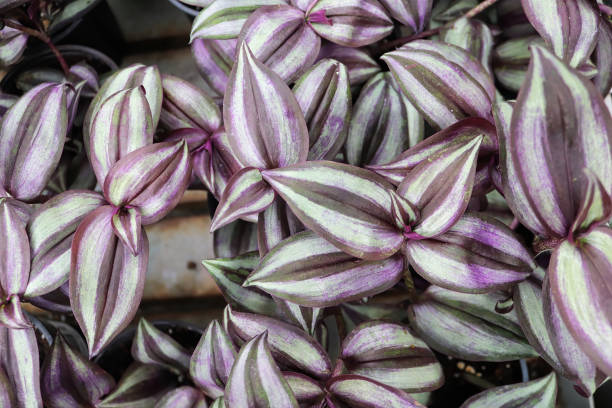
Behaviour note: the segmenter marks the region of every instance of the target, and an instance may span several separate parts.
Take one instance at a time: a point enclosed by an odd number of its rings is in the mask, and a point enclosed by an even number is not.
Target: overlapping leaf
[[[365,82],[372,76],[381,71],[380,67],[376,62],[364,49],[347,47],[331,43],[322,44],[319,55],[319,59],[328,58],[332,58],[342,63],[347,67],[350,85],[353,87],[361,84]]]
[[[423,31],[428,24],[433,2],[432,0],[380,0],[380,2],[388,11],[390,16],[399,21],[404,25],[409,26],[415,33]]]
[[[0,349],[4,351],[0,355],[0,371],[4,370],[7,380],[4,386],[8,389],[14,399],[16,408],[33,408],[42,407],[42,401],[40,387],[40,383],[39,354],[35,332],[33,328],[15,330],[2,327],[0,327]]]
[[[186,373],[189,369],[190,356],[188,351],[169,335],[161,331],[142,317],[138,324],[137,330],[132,343],[131,352],[133,358],[140,363],[156,365],[172,370]]]
[[[236,53],[235,53],[237,41],[236,39],[219,40],[203,39],[198,38],[193,41],[191,45],[192,54],[197,67],[206,84],[219,95],[224,95],[228,79],[235,59]]]
[[[328,382],[327,387],[333,399],[337,399],[351,407],[392,408],[424,408],[424,406],[418,402],[408,394],[400,390],[361,376],[355,375],[341,375],[334,378]]]

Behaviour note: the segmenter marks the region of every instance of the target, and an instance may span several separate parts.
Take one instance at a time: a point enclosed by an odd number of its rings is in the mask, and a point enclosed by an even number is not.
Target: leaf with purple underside
[[[359,47],[373,43],[389,35],[393,29],[393,23],[380,3],[376,0],[316,0],[311,3],[306,14],[306,19],[317,34],[330,41],[337,44],[352,47]],[[313,15],[317,17],[321,14],[324,18],[313,18]]]
[[[55,290],[68,280],[70,269],[71,246],[73,236],[80,222],[92,211],[104,204],[104,199],[100,194],[83,190],[70,190],[55,196],[36,209],[29,222],[27,228],[30,245],[32,262],[29,281],[24,296],[29,297],[40,296]]]
[[[321,39],[306,22],[303,11],[288,5],[262,6],[251,14],[242,28],[237,45],[239,50],[244,42],[253,53],[254,57],[280,76],[285,82],[290,83],[296,79],[312,65],[316,59],[320,50]]]
[[[104,184],[104,194],[107,201],[117,207],[135,207],[141,215],[141,221],[143,225],[149,225],[165,217],[178,203],[182,197],[189,183],[191,174],[191,163],[187,143],[181,142],[172,142],[158,143],[144,147],[130,153],[117,162],[111,169]]]
[[[191,357],[189,372],[194,383],[208,396],[212,398],[218,398],[224,396],[224,390],[237,354],[235,346],[227,333],[217,320],[213,320],[208,326],[196,347]]]
[[[263,178],[286,202],[297,217],[305,226],[314,231],[340,249],[356,257],[371,260],[378,260],[387,258],[398,251],[403,241],[402,231],[395,226],[391,212],[392,202],[390,192],[391,186],[379,176],[370,171],[349,165],[325,161],[316,161],[295,165],[281,169],[262,171]]]
[[[186,373],[189,369],[189,365],[190,355],[188,351],[169,335],[161,331],[145,319],[141,318],[138,324],[131,348],[131,354],[135,361],[145,364],[150,364],[159,366],[173,371]]]
[[[544,237],[566,237],[576,216],[584,188],[587,184],[583,169],[588,167],[603,184],[606,191],[612,191],[612,121],[597,88],[543,47],[531,47],[532,58],[525,82],[520,92],[508,127],[509,106],[503,104],[496,116],[504,139],[501,159],[505,195],[511,208],[519,220],[532,231]],[[561,106],[559,100],[566,101]]]
[[[300,107],[292,92],[279,76],[255,58],[247,45],[243,43],[238,51],[238,56],[231,73],[224,99],[223,117],[231,148],[238,159],[244,166],[250,166],[262,169],[282,167],[306,160],[309,143],[307,126]]]
[[[130,250],[115,236],[111,222],[114,214],[114,207],[106,205],[95,210],[84,219],[75,232],[72,245],[72,254],[70,278],[70,301],[76,319],[87,340],[90,356],[98,354],[121,330],[127,326],[135,314],[144,289],[144,279],[148,261],[148,241],[144,231],[141,251],[138,256],[133,256]]]
[[[268,336],[265,331],[258,335],[253,337],[248,343],[243,346],[233,366],[228,383],[225,390],[225,400],[227,405],[231,407],[258,408],[276,407],[298,408],[298,404],[292,391],[287,382],[282,375],[271,354],[268,344]]]
[[[96,406],[99,401],[115,387],[115,382],[112,376],[97,365],[75,351],[70,347],[61,334],[57,333],[52,347],[43,364],[41,371],[41,382],[42,394],[45,401],[45,406],[52,408],[77,407]]]
[[[39,195],[46,186],[54,171],[59,161],[68,130],[68,105],[69,93],[73,92],[68,85],[61,84],[44,83],[32,89],[25,94],[4,114],[0,127],[0,156],[2,160],[0,164],[0,186],[13,197],[25,201],[31,200]]]
[[[260,170],[252,167],[246,167],[235,174],[229,181],[222,195],[211,224],[211,231],[214,231],[235,221],[243,217],[257,214],[261,212],[271,205],[275,198],[274,190],[264,181]]]
[[[295,326],[270,317],[235,311],[228,307],[228,331],[235,341],[243,343],[248,341],[264,332],[268,332],[268,341],[271,352],[284,366],[293,367],[316,378],[323,379],[328,378],[331,373],[331,363],[324,349],[311,337],[299,328]]]
[[[357,375],[341,375],[334,378],[327,383],[326,387],[334,400],[337,399],[351,407],[360,408],[425,408],[422,404],[418,403],[415,399],[405,392],[368,378]]]
[[[516,408],[532,407],[545,408],[554,408],[557,394],[557,383],[555,373],[553,372],[546,376],[532,381],[496,387],[488,389],[470,398],[460,406],[462,408],[486,408],[493,407]]]
[[[419,392],[432,391],[442,386],[444,382],[444,377],[441,366],[434,355],[425,342],[413,335],[407,327],[398,324],[379,321],[372,321],[361,324],[352,330],[344,340],[341,347],[341,358],[349,373],[364,376],[407,392]]]
[[[408,43],[397,50],[386,54],[382,57],[397,80],[403,92],[434,128],[443,129],[468,116],[473,116],[491,119],[491,105],[495,98],[495,87],[487,71],[477,59],[461,48],[437,41],[417,40]]]
[[[426,27],[428,25],[432,7],[433,0],[380,0],[380,2],[388,11],[390,16],[402,23],[404,25],[409,27],[416,33],[423,31]]]
[[[529,21],[538,32],[546,41],[547,45],[553,50],[556,55],[574,67],[578,67],[587,61],[597,42],[599,19],[599,9],[589,0],[521,0],[522,8]]]
[[[272,295],[300,305],[315,307],[332,306],[380,293],[392,287],[401,279],[404,268],[404,261],[400,255],[377,261],[362,261],[344,253],[329,242],[310,231],[305,231],[288,238],[272,249],[261,261],[259,265],[247,279],[245,285],[254,286]]]
[[[124,373],[118,383],[115,389],[98,404],[96,408],[150,408],[161,398],[168,392],[176,387],[176,376],[164,369],[153,365],[145,365],[138,363],[132,363]]]
[[[503,293],[493,292],[486,294],[465,294],[444,289],[440,287],[430,286],[418,302],[409,307],[408,315],[413,329],[433,349],[451,356],[472,361],[507,361],[538,356],[537,352],[533,350],[524,337],[515,310],[505,314],[495,313],[495,306],[499,300],[506,297]],[[448,333],[455,333],[449,337]]]
[[[605,227],[600,227],[575,238],[576,242],[563,241],[553,252],[548,271],[549,280],[552,297],[565,323],[577,342],[601,370],[609,376],[612,375],[612,352],[607,345],[612,335],[612,318],[610,304],[612,295],[609,284],[612,271],[612,229]]]
[[[406,149],[420,142],[424,136],[424,121],[421,115],[401,92],[391,73],[387,72],[375,75],[362,88],[354,107],[347,141],[344,148],[347,162],[353,165],[377,165],[390,162]]]
[[[348,71],[345,65],[333,59],[322,59],[300,77],[293,87],[293,92],[301,108],[308,126],[308,131],[310,139],[309,160],[332,160],[343,146],[347,136],[351,113],[351,94]]]

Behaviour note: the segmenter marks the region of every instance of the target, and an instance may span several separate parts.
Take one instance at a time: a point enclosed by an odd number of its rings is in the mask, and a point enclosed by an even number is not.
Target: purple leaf
[[[262,6],[287,4],[285,0],[216,0],[200,12],[193,22],[190,38],[191,43],[197,38],[212,39],[229,39],[238,37],[240,32],[248,17],[258,8]]]
[[[316,378],[325,379],[331,374],[331,363],[324,349],[311,337],[295,326],[270,317],[233,311],[228,307],[228,332],[242,342],[246,342],[267,331],[269,347],[272,353],[284,366],[293,367]]]
[[[0,236],[3,237],[0,246],[0,298],[3,301],[13,295],[20,296],[24,294],[28,283],[30,271],[30,246],[25,226],[17,214],[4,198],[0,198]]]
[[[425,408],[422,405],[405,392],[368,378],[356,375],[340,375],[329,381],[326,387],[334,399],[338,399],[351,407],[358,408]]]
[[[112,223],[115,234],[127,248],[129,248],[134,256],[139,254],[142,243],[142,232],[141,216],[140,212],[135,208],[121,209],[117,208],[115,213],[112,218]]]
[[[152,128],[155,129],[159,120],[161,109],[163,92],[159,70],[156,66],[145,66],[141,64],[134,64],[116,72],[104,81],[98,92],[90,104],[83,122],[83,138],[87,153],[89,152],[90,134],[93,119],[100,109],[101,105],[110,97],[118,92],[132,88],[138,88],[143,87],[145,96],[149,106],[152,120]]]
[[[257,225],[253,223],[239,220],[219,229],[213,233],[213,251],[215,256],[219,258],[231,258],[252,251],[257,250]]]
[[[506,225],[492,217],[474,213],[466,213],[448,230],[434,239],[422,240],[407,240],[404,251],[410,263],[419,274],[433,284],[456,291],[470,293],[482,293],[497,289],[508,287],[527,278],[535,267],[531,254],[527,251],[514,233]]]
[[[588,233],[577,237],[576,242],[563,241],[553,252],[548,271],[552,299],[556,304],[567,327],[583,351],[594,361],[597,366],[609,376],[612,374],[612,353],[607,345],[612,335],[612,317],[610,313],[610,300],[612,296],[608,283],[612,269],[612,229],[604,227],[599,227]]]
[[[130,153],[117,162],[110,171],[104,184],[104,194],[108,202],[117,207],[129,206],[137,208],[142,217],[142,225],[148,225],[165,217],[179,202],[188,186],[191,173],[191,165],[187,143],[183,142],[166,142],[146,146]]]
[[[529,21],[543,38],[556,55],[573,67],[578,67],[587,61],[597,42],[599,19],[597,7],[589,0],[521,0],[522,7]]]
[[[344,64],[348,70],[349,82],[352,87],[364,83],[371,77],[381,71],[380,67],[374,59],[363,49],[347,47],[331,43],[325,43],[321,47],[318,59],[331,58]]]
[[[16,330],[0,327],[0,348],[3,352],[0,355],[0,371],[4,370],[9,383],[8,386],[11,390],[16,402],[15,407],[18,408],[42,407],[42,403],[39,378],[40,374],[39,363],[39,354],[35,332],[32,328]]]
[[[259,213],[271,204],[275,198],[275,194],[273,190],[264,180],[260,170],[252,167],[246,167],[235,174],[229,181],[222,195],[211,224],[210,230],[214,231],[240,218]]]
[[[106,372],[97,365],[71,349],[59,332],[53,343],[52,347],[43,364],[41,372],[41,383],[42,393],[46,406],[50,408],[79,407],[97,406],[98,402],[115,387],[115,382],[112,376]]]
[[[5,25],[0,31],[0,64],[6,67],[12,65],[20,59],[26,47],[26,45],[29,36],[21,31]],[[11,19],[11,22],[16,23],[16,21]]]
[[[402,153],[389,163],[365,166],[382,176],[395,185],[399,185],[409,172],[419,164],[448,148],[468,142],[481,136],[483,137],[479,153],[479,159],[488,160],[491,154],[497,153],[498,147],[496,129],[489,121],[478,118],[466,118],[428,137],[411,148]]]
[[[256,59],[244,42],[238,52],[237,60],[233,67],[226,91],[223,106],[224,121],[231,148],[238,159],[244,166],[250,166],[262,169],[282,167],[306,160],[308,152],[308,129],[299,105],[291,91],[280,77]]]
[[[290,372],[284,371],[282,374],[300,405],[311,406],[317,406],[316,404],[324,398],[324,392],[323,390],[317,381],[303,374],[295,372]]]
[[[345,147],[346,158],[348,163],[354,165],[362,165],[367,164],[374,165],[388,163],[394,159],[403,151],[421,141],[424,135],[424,121],[421,115],[401,92],[391,73],[387,72],[375,75],[362,88],[353,110],[348,137]]]
[[[268,347],[268,333],[264,331],[250,340],[241,350],[232,369],[225,393],[226,404],[231,407],[258,408],[277,407],[298,408],[299,406],[291,389],[281,373],[272,356]]]
[[[197,68],[206,84],[219,95],[224,95],[228,79],[235,59],[237,39],[219,40],[202,39],[198,38],[191,43],[192,54]]]
[[[498,125],[505,140],[501,162],[503,171],[505,195],[512,210],[523,224],[536,233],[544,237],[566,237],[575,218],[586,181],[583,169],[588,167],[604,184],[605,191],[612,192],[612,121],[601,97],[595,87],[578,73],[570,68],[544,48],[532,47],[532,58],[526,80],[516,103],[508,132],[506,132],[509,113],[508,107],[497,114]],[[559,100],[567,101],[562,105],[557,104]]]
[[[504,29],[504,34],[511,38],[533,35],[537,33],[527,18],[524,12],[520,1],[512,0],[502,0],[498,2],[496,9],[500,26]]]
[[[370,171],[343,164],[324,161],[318,161],[295,165],[284,169],[266,170],[262,172],[263,177],[284,200],[302,223],[343,251],[357,257],[370,260],[384,259],[397,252],[403,240],[403,233],[394,224],[391,214],[391,197],[389,192],[392,187],[380,177]]]
[[[408,315],[413,329],[427,344],[435,350],[454,357],[471,361],[507,361],[523,358],[534,357],[538,355],[524,339],[515,310],[505,314],[495,313],[495,304],[504,297],[503,293],[473,294],[464,294],[447,290],[436,286],[430,286],[418,302],[409,307]]]
[[[252,270],[256,267],[259,261],[259,257],[257,252],[252,252],[232,258],[205,260],[201,262],[211,275],[217,285],[223,294],[226,301],[233,307],[259,314],[274,316],[276,315],[276,305],[270,296],[257,290],[250,288],[246,288],[242,286],[244,281]]]
[[[441,387],[444,382],[444,375],[441,367],[433,353],[425,343],[411,333],[407,327],[397,324],[380,321],[371,321],[361,324],[352,330],[344,340],[341,347],[341,357],[349,373],[363,376],[393,387],[409,392],[418,392],[431,391]]]
[[[194,383],[208,396],[214,399],[224,396],[225,386],[227,382],[237,354],[234,344],[227,333],[217,320],[213,320],[207,327],[191,357],[189,372]]]
[[[309,160],[332,160],[341,149],[346,139],[351,115],[351,95],[348,70],[345,65],[332,59],[322,59],[299,78],[293,88],[293,92],[301,108],[308,126],[308,131],[310,139]]]
[[[56,289],[68,280],[70,269],[71,246],[73,235],[81,221],[92,211],[104,204],[104,199],[100,194],[83,190],[70,190],[52,198],[38,208],[32,216],[27,227],[31,249],[32,263],[29,282],[25,293],[25,297],[33,297],[43,295]]]
[[[473,187],[478,153],[483,137],[478,136],[473,139],[451,147],[433,155],[410,171],[398,187],[397,193],[420,211],[420,216],[416,223],[410,226],[414,232],[422,237],[434,237],[448,230],[462,215],[467,207]]]
[[[415,40],[397,50],[386,54],[382,57],[397,80],[403,92],[434,128],[443,129],[468,116],[473,116],[491,119],[491,105],[495,97],[495,87],[486,69],[468,52],[458,47],[440,42],[427,40]]]
[[[145,364],[157,365],[170,370],[186,373],[189,369],[189,363],[190,355],[188,351],[169,335],[163,332],[150,323],[146,319],[141,318],[138,324],[131,349],[131,354],[135,361]]]
[[[98,354],[121,330],[127,326],[135,314],[143,293],[144,279],[148,261],[148,241],[144,230],[141,252],[137,257],[115,237],[112,225],[114,207],[106,205],[93,211],[82,221],[74,235],[72,246],[72,254],[70,278],[70,301],[76,319],[87,340],[90,356]]]
[[[71,91],[70,86],[48,83],[44,83],[32,89],[25,94],[6,112],[0,125],[0,156],[3,160],[0,164],[0,186],[13,197],[25,201],[32,200],[40,194],[51,177],[59,161],[68,129],[68,111],[67,106],[68,96]]]
[[[316,59],[320,50],[321,39],[306,22],[303,11],[288,5],[262,6],[251,14],[245,23],[240,33],[237,46],[239,50],[244,42],[252,52],[255,58],[280,76],[285,82],[290,83],[296,79],[312,65]]]
[[[557,394],[557,382],[554,372],[546,376],[532,381],[490,388],[468,399],[465,403],[461,405],[461,408],[487,408],[492,407],[519,408],[529,406],[536,406],[544,408],[554,408]]]
[[[456,21],[448,28],[443,28],[441,35],[442,41],[459,47],[466,50],[478,60],[488,73],[491,73],[491,60],[494,43],[494,39],[491,30],[486,24],[479,20],[475,19],[461,18]]]
[[[317,307],[332,306],[380,293],[392,287],[401,279],[405,263],[400,255],[377,261],[361,261],[346,254],[313,232],[307,231],[296,234],[283,241],[263,257],[259,265],[247,279],[244,285],[257,287],[275,296],[304,306]]]
[[[88,93],[96,93],[99,89],[99,80],[97,71],[93,67],[82,61],[70,66],[69,73],[70,71],[70,77],[71,82],[76,83],[83,81],[85,81],[84,89],[86,89]]]
[[[305,17],[314,31],[322,37],[336,44],[352,47],[359,47],[373,43],[389,35],[393,29],[393,23],[380,3],[376,0],[316,0],[311,3]],[[311,15],[326,17],[310,20]]]
[[[102,103],[92,119],[89,143],[90,148],[89,155],[92,167],[96,175],[99,184],[103,185],[110,170],[116,162],[130,153],[153,142],[153,135],[155,131],[148,102],[143,87],[138,87],[120,91],[110,96]]]
[[[174,408],[178,407],[185,408],[207,408],[208,406],[205,396],[196,388],[189,386],[181,386],[167,393],[155,404],[155,408]]]
[[[598,17],[598,38],[596,47],[592,56],[598,71],[593,80],[594,83],[604,97],[609,94],[612,87],[612,23],[602,12]]]
[[[0,325],[12,329],[23,329],[31,327],[32,325],[22,309],[21,302],[18,295],[12,295],[0,305]]]
[[[184,128],[192,128],[201,129],[210,135],[221,126],[222,119],[220,110],[213,100],[202,90],[188,82],[175,76],[169,75],[162,75],[162,84],[164,93],[160,121],[163,126],[170,130],[174,130]]]
[[[157,366],[151,365],[145,365],[138,363],[133,363],[124,373],[113,392],[104,398],[95,408],[146,408],[154,406],[164,395],[176,387],[176,376],[168,371]]]
[[[433,0],[379,0],[382,5],[387,9],[389,15],[400,22],[404,25],[410,27],[414,33],[420,32],[424,30],[429,22]]]
[[[13,391],[11,382],[7,376],[3,368],[0,366],[0,406],[12,407],[16,405],[16,399]]]

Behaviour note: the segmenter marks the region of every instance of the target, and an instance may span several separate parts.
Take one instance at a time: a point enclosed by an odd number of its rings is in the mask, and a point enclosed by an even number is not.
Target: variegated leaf
[[[185,348],[169,335],[161,331],[145,319],[141,318],[138,324],[131,348],[131,354],[135,361],[145,364],[157,365],[172,371],[186,373],[189,369],[190,354]]]
[[[491,74],[491,62],[494,40],[491,30],[484,22],[475,19],[461,18],[456,21],[448,28],[444,28],[441,33],[441,39],[445,42],[463,48],[476,58],[487,71]]]
[[[0,32],[0,63],[4,66],[10,66],[20,59],[26,47],[29,36],[21,31],[4,25]],[[14,23],[16,21],[10,20]]]
[[[515,310],[501,315],[494,310],[498,300],[505,298],[504,294],[492,292],[487,294],[464,294],[447,290],[436,286],[430,286],[419,301],[409,307],[408,317],[414,330],[433,349],[451,356],[472,361],[505,361],[538,356],[535,352],[523,336]]]
[[[257,228],[256,224],[239,220],[219,229],[213,233],[213,249],[214,255],[218,258],[232,258],[251,251],[257,250]]]
[[[317,307],[332,306],[380,293],[392,287],[401,279],[404,268],[403,258],[399,255],[379,261],[361,261],[344,253],[324,239],[309,231],[305,231],[288,238],[272,249],[261,261],[259,265],[247,279],[244,285],[257,287],[275,296],[304,306]]]
[[[112,206],[105,205],[93,211],[81,222],[74,235],[72,246],[72,255],[70,277],[70,301],[76,319],[87,340],[90,356],[94,356],[124,328],[128,325],[135,314],[144,289],[144,278],[148,261],[148,240],[144,232],[141,252],[137,257],[115,237],[113,230],[112,221],[114,210]]]
[[[73,92],[67,84],[42,83],[26,93],[4,114],[0,127],[0,155],[2,159],[0,165],[0,187],[14,198],[25,201],[31,200],[37,197],[42,191],[51,177],[60,159],[68,129],[68,105],[69,95]]]
[[[0,197],[0,235],[2,238],[0,245],[0,294],[2,302],[13,295],[22,296],[26,290],[30,273],[30,246],[25,226],[22,222],[17,213],[7,201],[6,199]]]
[[[424,406],[418,402],[408,394],[400,390],[359,375],[341,375],[334,378],[328,382],[327,387],[333,399],[337,399],[351,407],[386,408],[424,408]]]
[[[503,42],[496,46],[493,56],[494,62],[494,73],[496,78],[504,87],[516,92],[521,88],[525,78],[530,58],[529,46],[533,44],[544,45],[544,40],[538,36],[527,36],[525,37],[511,38]]]
[[[592,57],[598,72],[593,79],[593,81],[603,96],[609,95],[612,87],[612,22],[602,13],[600,13],[599,17],[598,36],[597,44]]]
[[[544,48],[535,46],[531,48],[532,58],[525,83],[519,94],[508,130],[509,107],[502,107],[497,114],[498,127],[505,139],[501,161],[505,195],[512,210],[522,223],[536,233],[544,237],[566,237],[575,218],[586,181],[583,169],[588,167],[603,184],[606,191],[612,191],[612,120],[599,93],[592,84]],[[557,104],[559,100],[567,101],[562,105]]]
[[[359,47],[373,43],[389,35],[393,28],[393,23],[380,3],[376,0],[315,0],[310,5],[306,17],[313,30],[322,37],[336,44],[352,47]]]
[[[321,46],[319,55],[319,59],[330,58],[338,61],[344,64],[348,71],[349,81],[352,88],[365,82],[374,75],[381,71],[380,67],[377,63],[364,49],[347,47],[331,43],[326,43]]]
[[[387,9],[390,16],[402,23],[403,25],[408,26],[416,33],[423,31],[429,22],[433,0],[379,0],[382,5]]]
[[[441,387],[444,382],[444,376],[442,369],[435,356],[424,341],[413,335],[407,327],[398,324],[379,321],[372,321],[361,324],[352,330],[343,341],[341,349],[341,357],[349,373],[364,376],[407,392],[418,392],[431,391]]]
[[[605,188],[603,184],[591,170],[584,169],[587,184],[584,190],[584,194],[571,229],[572,236],[582,231],[586,231],[606,222],[612,217],[612,198]]]
[[[291,91],[280,77],[256,59],[244,42],[238,52],[237,60],[232,70],[226,91],[223,106],[224,123],[232,150],[240,162],[245,166],[250,166],[262,169],[282,167],[306,160],[308,152],[308,129],[299,105]]]
[[[43,364],[41,372],[41,381],[42,395],[45,401],[45,406],[51,408],[80,407],[97,406],[98,402],[115,387],[115,381],[112,376],[97,365],[71,348],[58,331],[52,347]]]
[[[268,333],[264,331],[251,339],[248,343],[244,345],[237,357],[231,372],[229,380],[225,390],[225,400],[227,405],[231,407],[260,408],[275,407],[298,408],[298,403],[291,389],[281,373],[272,356],[268,347]]]
[[[532,381],[491,388],[484,391],[468,399],[465,403],[461,405],[461,408],[486,408],[493,407],[516,408],[554,408],[557,394],[557,383],[555,373],[553,372],[546,376]]]
[[[424,138],[424,119],[407,98],[403,95],[391,73],[387,72],[378,74],[370,79],[361,90],[353,111],[348,138],[345,145],[345,151],[347,162],[353,165],[377,165],[387,163],[393,160],[404,150],[415,145]]]
[[[224,95],[227,83],[236,55],[236,49],[237,39],[217,40],[196,38],[191,44],[191,48],[194,61],[202,78],[210,88],[220,96]]]
[[[332,59],[322,59],[299,78],[293,88],[293,92],[304,114],[310,139],[310,147],[308,155],[308,160],[332,160],[343,146],[347,136],[351,113],[351,95],[348,70],[344,64]]]
[[[0,371],[4,370],[8,381],[7,385],[12,391],[15,403],[14,408],[42,408],[43,404],[41,396],[40,385],[39,352],[35,332],[33,328],[15,330],[6,328],[0,326],[0,350],[4,350],[0,355]]]
[[[300,405],[313,406],[320,402],[324,396],[324,392],[323,390],[317,381],[303,374],[295,372],[288,372],[286,371],[281,373],[293,392],[297,400]]]
[[[257,244],[261,258],[265,255],[274,247],[283,240],[303,230],[304,227],[291,211],[283,200],[274,200],[272,204],[259,214],[257,225]]]
[[[207,408],[208,406],[205,396],[198,389],[191,386],[181,386],[167,393],[155,404],[155,408],[174,408],[178,407],[185,408]]]
[[[459,47],[441,42],[426,40],[415,40],[397,50],[386,54],[382,57],[397,80],[403,92],[434,128],[443,129],[463,118],[473,116],[491,119],[491,105],[495,98],[495,88],[488,72],[475,57]]]
[[[240,342],[246,342],[265,332],[268,332],[268,342],[272,353],[284,366],[293,367],[316,378],[325,379],[331,375],[331,363],[327,354],[320,344],[297,327],[273,318],[254,314],[237,312],[228,307],[228,332]]]
[[[142,239],[142,220],[140,212],[135,208],[129,208],[125,209],[117,209],[116,213],[113,215],[112,222],[113,228],[116,235],[127,248],[129,248],[133,255],[137,255],[140,251]]]
[[[276,73],[287,83],[293,82],[315,62],[319,52],[321,39],[306,22],[303,11],[288,5],[262,6],[251,14],[245,23],[240,33],[237,47],[240,48],[245,42],[257,59]]]
[[[395,226],[391,212],[391,186],[379,176],[370,171],[343,164],[323,161],[304,163],[281,169],[262,171],[263,177],[284,200],[302,223],[343,251],[356,257],[371,260],[385,259],[397,252],[403,240],[402,231]]]

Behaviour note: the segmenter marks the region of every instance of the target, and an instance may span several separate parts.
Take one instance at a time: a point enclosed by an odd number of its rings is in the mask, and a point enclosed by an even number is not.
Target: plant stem
[[[60,64],[65,76],[69,76],[69,68],[65,60],[58,49],[53,43],[48,35],[42,31],[32,29],[10,20],[4,19],[3,21],[6,26],[13,28],[38,39],[46,44],[51,50],[54,54]]]
[[[403,45],[408,42],[438,34],[443,28],[450,27],[457,21],[463,18],[472,18],[500,0],[486,0],[470,10],[462,16],[442,26],[415,34],[411,36],[403,37],[397,39],[389,42],[381,48],[381,54],[399,46]]]

